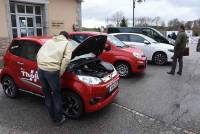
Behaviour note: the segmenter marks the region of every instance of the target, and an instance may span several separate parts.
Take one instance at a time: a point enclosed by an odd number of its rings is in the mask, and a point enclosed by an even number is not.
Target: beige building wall
[[[8,31],[7,20],[6,7],[5,0],[0,0],[0,38],[8,38],[9,36]]]
[[[76,24],[77,18],[77,12],[78,4],[77,0],[49,0],[48,9],[48,18],[47,18],[49,22],[49,34],[53,35],[58,34],[61,30],[65,30],[69,32],[72,31],[73,31],[73,24]]]

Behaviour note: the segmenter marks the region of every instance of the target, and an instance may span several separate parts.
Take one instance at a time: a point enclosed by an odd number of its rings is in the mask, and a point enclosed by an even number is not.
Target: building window
[[[43,34],[43,20],[42,11],[42,7],[41,5],[27,4],[20,3],[14,2],[10,2],[10,8],[11,18],[12,30],[13,38],[17,37],[32,36],[42,36]]]
[[[26,13],[29,14],[33,14],[33,6],[26,6]]]
[[[17,5],[17,9],[18,13],[25,13],[25,6],[23,5]]]
[[[35,9],[35,14],[37,15],[41,15],[41,7],[40,6],[36,6]]]
[[[11,19],[12,27],[17,27],[16,19],[16,15],[11,15]]]

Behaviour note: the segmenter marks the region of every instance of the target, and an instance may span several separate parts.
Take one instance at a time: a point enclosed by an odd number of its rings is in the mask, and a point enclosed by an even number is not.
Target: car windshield
[[[155,29],[153,29],[153,30],[163,37],[165,36],[159,31]]]
[[[111,35],[108,35],[108,41],[112,43],[114,45],[121,48],[128,47],[127,45],[126,45],[121,41],[115,37]]]

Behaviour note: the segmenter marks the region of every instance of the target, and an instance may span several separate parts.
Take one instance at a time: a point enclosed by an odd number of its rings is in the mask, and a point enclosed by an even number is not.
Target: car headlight
[[[174,53],[174,49],[168,49],[168,51]]]
[[[89,84],[96,85],[101,83],[103,81],[101,79],[96,77],[86,76],[77,75],[78,79],[83,82],[87,84]]]
[[[139,53],[133,52],[133,56],[137,58],[142,58],[144,54],[143,53]]]

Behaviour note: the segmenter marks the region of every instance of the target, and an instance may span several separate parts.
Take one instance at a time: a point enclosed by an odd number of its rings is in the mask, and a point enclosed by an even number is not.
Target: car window
[[[10,48],[9,49],[9,50],[13,55],[20,56],[21,52],[21,44],[24,42],[20,40],[14,40],[12,43]]]
[[[24,41],[21,50],[22,48],[21,53],[21,57],[31,60],[36,61],[37,54],[41,46],[42,45],[40,45],[37,43],[33,41]]]
[[[71,35],[71,38],[76,41],[76,42],[81,43],[89,37],[88,35]]]
[[[113,44],[114,45],[121,48],[128,47],[128,45],[127,47],[124,43],[114,36],[110,35],[109,34],[107,40]]]
[[[119,35],[115,35],[115,37],[119,39],[121,41],[129,41],[129,36],[125,34],[121,34]]]
[[[130,35],[129,38],[130,38],[130,42],[133,42],[144,43],[145,39],[142,37],[138,35]]]
[[[154,37],[153,32],[153,30],[149,29],[143,29],[142,31],[142,35],[143,34],[151,38],[153,38]]]

